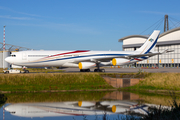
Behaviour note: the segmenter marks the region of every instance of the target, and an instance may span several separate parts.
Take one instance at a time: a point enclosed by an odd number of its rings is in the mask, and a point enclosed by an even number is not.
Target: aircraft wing
[[[167,49],[161,52],[152,53],[142,54],[132,54],[124,56],[114,57],[117,58],[124,58],[129,59],[141,57],[150,57],[156,55],[164,54],[165,53],[172,52],[175,50],[169,50]],[[106,58],[102,59],[95,59],[97,60],[101,60],[99,61],[103,60],[102,61],[106,60],[110,60],[111,59],[112,60],[114,58]]]
[[[138,54],[125,56],[123,57],[128,59],[129,57],[131,60],[131,58],[144,57],[150,57],[156,55],[163,54],[159,52],[155,53],[151,53],[145,54]]]
[[[101,58],[91,59],[83,61],[76,61],[73,63],[84,62],[93,62],[97,63],[104,62],[109,62],[114,58],[121,58],[130,59],[134,58],[147,57],[151,57],[155,55],[158,55],[170,52],[173,52],[175,50],[169,50],[167,49],[161,52],[152,53],[142,54],[132,54],[123,56],[111,57],[107,57]]]

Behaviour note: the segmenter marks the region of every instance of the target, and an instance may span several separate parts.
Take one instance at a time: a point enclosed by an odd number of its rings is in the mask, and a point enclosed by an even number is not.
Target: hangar
[[[138,67],[157,67],[155,66],[162,67],[180,67],[180,27],[179,27],[172,29],[165,32],[161,34],[160,35],[157,44],[155,48],[155,52],[156,51],[160,52],[166,49],[173,50],[175,51],[168,53],[160,55],[157,55],[152,57],[148,59],[137,63],[133,65],[128,65],[125,67],[133,67],[131,66]],[[123,41],[123,45],[122,47],[124,51],[133,51],[137,49],[144,43],[147,38],[148,40],[148,36],[142,35],[132,35],[124,37],[118,40],[120,41],[118,42]]]

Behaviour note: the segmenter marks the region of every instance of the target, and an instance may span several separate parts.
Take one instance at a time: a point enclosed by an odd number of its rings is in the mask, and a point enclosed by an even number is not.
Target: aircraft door
[[[27,110],[26,109],[24,106],[22,109],[22,114],[23,116],[26,115]]]
[[[23,52],[22,55],[22,60],[27,60],[27,54]]]

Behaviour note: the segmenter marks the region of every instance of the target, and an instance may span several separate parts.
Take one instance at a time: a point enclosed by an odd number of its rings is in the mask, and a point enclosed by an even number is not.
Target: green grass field
[[[180,73],[147,73],[150,74],[143,78],[145,79],[143,80],[136,85],[129,88],[131,89],[144,90],[142,89],[151,90],[170,90],[179,91],[180,89]]]
[[[53,90],[85,90],[106,89],[112,89],[113,87],[106,83],[106,81],[101,77],[104,76],[108,76],[118,78],[141,78],[145,79],[141,81],[137,85],[130,87],[128,87],[128,89],[145,90],[170,90],[179,91],[180,89],[180,73],[128,73],[78,73],[65,73],[59,72],[61,73],[44,73],[32,74],[34,73],[26,74],[1,74],[0,77],[0,90],[3,91],[25,91],[27,92],[32,91]]]
[[[0,90],[3,91],[33,91],[52,90],[82,90],[101,89],[112,89],[112,87],[108,84],[105,81],[98,73],[41,73],[37,74],[4,74],[0,75]]]

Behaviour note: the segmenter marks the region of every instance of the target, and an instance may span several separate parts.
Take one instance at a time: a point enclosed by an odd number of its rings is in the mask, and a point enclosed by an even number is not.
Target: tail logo
[[[153,38],[149,39],[150,42],[151,40],[151,42],[155,40],[151,39]]]

